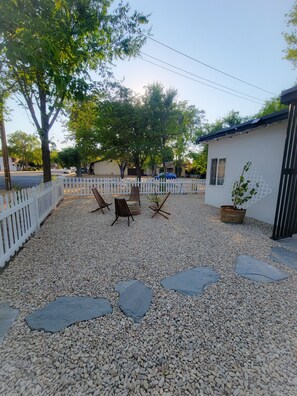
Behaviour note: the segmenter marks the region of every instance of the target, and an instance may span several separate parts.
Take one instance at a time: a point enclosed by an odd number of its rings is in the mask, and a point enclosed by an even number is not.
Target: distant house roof
[[[253,119],[244,123],[227,128],[199,137],[196,142],[197,144],[220,138],[225,136],[232,135],[248,130],[252,130],[261,126],[266,126],[276,122],[284,120],[288,118],[288,109],[285,109],[259,118]]]

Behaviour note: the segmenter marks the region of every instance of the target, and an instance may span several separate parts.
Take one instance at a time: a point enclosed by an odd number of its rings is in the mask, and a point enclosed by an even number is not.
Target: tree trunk
[[[127,162],[118,162],[117,160],[118,165],[120,169],[120,175],[121,179],[124,179],[125,171],[125,170],[127,166]]]
[[[45,90],[39,85],[40,108],[41,122],[41,129],[39,130],[39,134],[41,141],[42,154],[43,166],[43,179],[44,183],[51,181],[51,165],[50,158],[49,139],[48,139],[50,127],[49,122],[49,116],[47,113],[47,98]]]
[[[141,169],[141,165],[136,165],[136,172],[137,178],[140,182],[141,180],[141,176],[142,176],[141,172],[142,174]]]
[[[2,152],[4,168],[5,185],[6,191],[10,191],[12,188],[9,165],[9,159],[8,155],[6,137],[4,121],[3,108],[3,103],[1,103],[0,106],[1,113],[0,116],[0,131],[2,147]]]
[[[48,136],[48,132],[44,131],[42,135],[40,135],[42,152],[43,170],[43,179],[44,183],[51,181],[51,170],[50,153]]]

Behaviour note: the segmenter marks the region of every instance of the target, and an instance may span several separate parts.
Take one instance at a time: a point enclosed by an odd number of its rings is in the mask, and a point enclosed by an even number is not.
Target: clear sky
[[[152,40],[148,39],[142,50],[144,58],[179,73],[226,91],[231,92],[227,87],[240,92],[233,92],[236,96],[231,95],[176,74],[138,58],[115,63],[114,74],[123,84],[137,92],[143,93],[143,87],[154,82],[160,82],[167,88],[177,88],[179,95],[177,100],[185,100],[201,109],[205,110],[207,120],[212,121],[225,115],[231,110],[239,111],[242,116],[252,116],[261,108],[263,101],[297,84],[297,74],[290,62],[283,59],[286,43],[281,33],[287,31],[285,14],[291,10],[295,0],[183,0],[129,0],[131,8],[150,15],[151,38],[197,60],[192,60]],[[35,131],[24,111],[10,100],[9,105],[13,109],[10,119],[6,124],[7,135],[19,129],[29,133]],[[64,139],[61,125],[57,123],[50,132],[50,138],[60,146]],[[203,63],[267,91],[266,92],[241,82],[207,67]],[[194,76],[173,68],[172,65],[196,75]],[[168,62],[170,66],[159,61]],[[217,84],[203,80],[209,80]],[[148,55],[157,59],[149,58]]]

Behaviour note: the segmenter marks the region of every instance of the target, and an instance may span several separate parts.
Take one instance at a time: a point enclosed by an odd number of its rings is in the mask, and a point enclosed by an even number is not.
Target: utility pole
[[[7,146],[5,129],[4,120],[4,115],[3,106],[4,108],[3,98],[0,98],[0,131],[2,147],[2,152],[4,168],[5,183],[6,191],[10,191],[12,188],[10,173],[9,164],[9,160]]]

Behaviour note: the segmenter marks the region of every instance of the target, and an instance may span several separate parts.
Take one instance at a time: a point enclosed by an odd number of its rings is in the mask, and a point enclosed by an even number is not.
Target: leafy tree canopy
[[[278,96],[277,96],[270,99],[266,100],[264,105],[256,115],[256,117],[260,117],[279,111],[283,109],[287,109],[289,107],[288,106],[281,103],[280,101],[280,97]]]
[[[18,159],[22,163],[23,169],[29,166],[29,163],[33,163],[37,165],[41,163],[41,151],[39,139],[35,136],[22,131],[16,131],[9,136],[8,141],[8,145],[9,145],[8,149],[9,155]]]
[[[144,163],[148,164],[153,169],[157,163],[163,162],[163,165],[168,159],[168,152],[170,152],[170,159],[181,160],[188,144],[196,135],[196,129],[201,123],[200,117],[202,112],[184,102],[175,102],[176,90],[165,91],[161,84],[153,84],[145,88],[147,92],[141,97],[124,87],[119,87],[106,99],[93,97],[89,102],[74,104],[70,112],[70,120],[68,126],[76,140],[87,141],[90,148],[95,146],[101,157],[105,159],[113,159],[117,161],[122,171],[128,163],[133,164],[136,168],[138,179],[141,175],[141,169]]]
[[[57,158],[59,163],[64,167],[69,168],[73,166],[77,167],[77,169],[80,169],[80,164],[81,160],[79,150],[75,147],[68,147],[70,148],[66,148],[59,152]]]
[[[147,22],[147,17],[135,12],[131,14],[129,5],[122,2],[116,7],[112,7],[113,0],[13,0],[15,1],[0,1],[0,63],[5,65],[6,77],[17,84],[17,89],[24,99],[24,105],[28,108],[41,140],[44,169],[44,181],[51,180],[50,167],[49,142],[48,135],[66,100],[82,98],[90,87],[89,70],[97,70],[101,78],[106,75],[106,65],[110,64],[114,58],[122,58],[126,56],[134,56],[139,50],[144,41],[142,25]]]
[[[286,41],[287,45],[287,47],[285,51],[285,59],[286,59],[292,62],[295,68],[297,65],[297,1],[295,1],[291,10],[286,16],[287,18],[287,26],[290,31],[284,33],[284,37]]]

